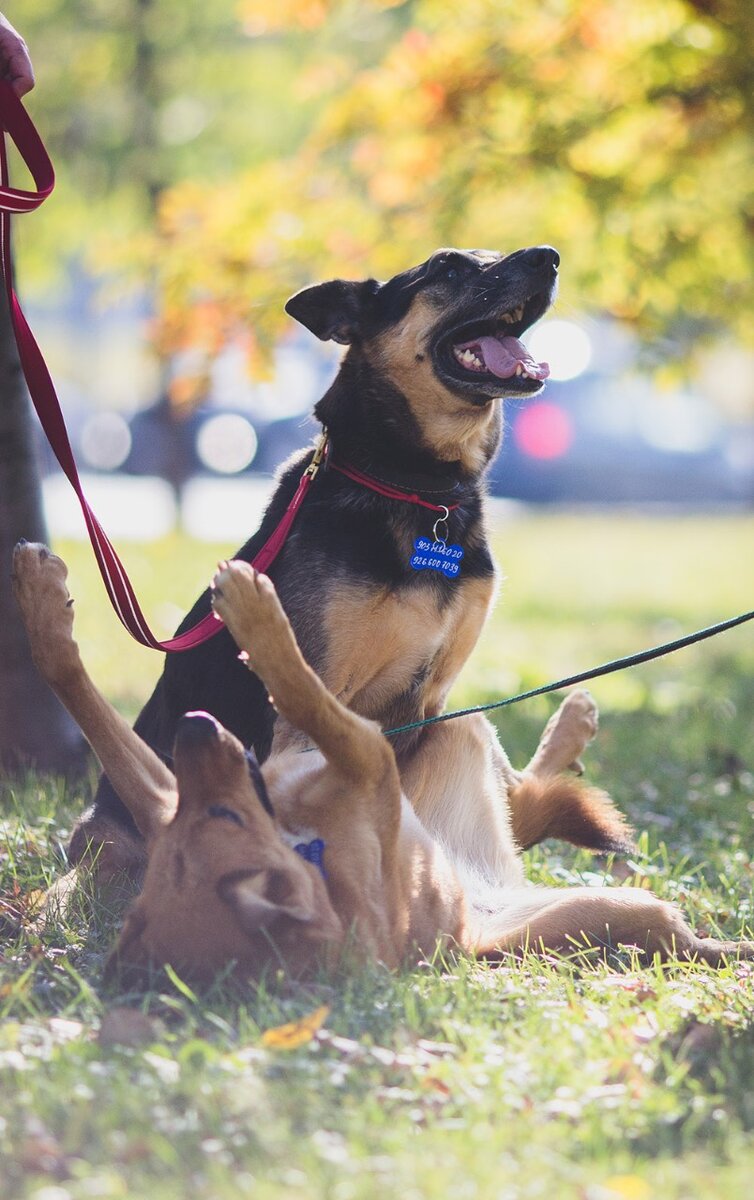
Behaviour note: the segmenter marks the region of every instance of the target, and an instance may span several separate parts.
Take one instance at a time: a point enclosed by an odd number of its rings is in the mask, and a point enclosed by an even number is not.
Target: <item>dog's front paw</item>
[[[73,602],[66,586],[67,568],[63,560],[41,544],[22,541],[16,545],[13,553],[12,578],[15,597],[20,607],[29,638],[33,659],[41,672],[50,682],[59,677],[79,656],[72,636],[73,620]]]
[[[254,569],[249,563],[239,560],[221,562],[211,585],[213,611],[224,621],[250,668],[263,674],[265,664],[281,653],[293,639],[291,628],[271,580]]]

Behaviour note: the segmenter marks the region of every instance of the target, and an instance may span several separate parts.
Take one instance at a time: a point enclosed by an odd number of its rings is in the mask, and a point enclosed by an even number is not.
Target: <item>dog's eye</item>
[[[455,281],[459,276],[459,270],[455,267],[448,267],[445,272],[445,278],[449,281]]]
[[[238,813],[222,805],[214,805],[209,807],[207,811],[209,816],[213,818],[220,818],[228,820],[244,828],[244,821]]]

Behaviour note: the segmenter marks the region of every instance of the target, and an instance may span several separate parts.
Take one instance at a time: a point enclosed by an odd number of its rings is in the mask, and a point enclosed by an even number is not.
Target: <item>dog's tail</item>
[[[526,774],[509,795],[512,829],[516,842],[524,850],[548,838],[559,838],[593,851],[625,853],[634,849],[632,831],[606,792],[562,775],[541,778]]]

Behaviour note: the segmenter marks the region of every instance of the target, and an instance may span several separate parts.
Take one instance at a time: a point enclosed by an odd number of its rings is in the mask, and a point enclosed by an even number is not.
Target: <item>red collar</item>
[[[460,502],[447,505],[433,503],[422,498],[418,494],[405,491],[384,483],[348,465],[337,463],[330,454],[327,459],[327,468],[336,471],[362,486],[389,498],[420,506],[436,512],[450,512],[460,507]]]

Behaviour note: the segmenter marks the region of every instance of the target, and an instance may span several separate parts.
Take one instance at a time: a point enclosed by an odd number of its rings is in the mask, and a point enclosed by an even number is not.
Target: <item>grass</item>
[[[351,1200],[374,1196],[628,1200],[747,1195],[754,1166],[754,975],[744,963],[714,973],[700,965],[642,968],[625,952],[606,965],[529,960],[521,968],[492,970],[467,961],[435,961],[395,975],[376,967],[297,987],[272,977],[255,993],[222,981],[198,995],[179,980],[145,995],[123,995],[102,986],[102,965],[119,923],[119,905],[99,895],[82,896],[68,918],[35,935],[30,920],[38,893],[64,869],[60,846],[93,786],[93,775],[77,785],[31,776],[1,785],[0,894],[4,899],[0,969],[0,1196],[60,1200],[96,1197],[229,1199],[241,1196]],[[549,882],[637,882],[682,903],[696,928],[736,937],[752,920],[751,826],[754,809],[754,644],[749,626],[667,660],[594,684],[604,726],[588,761],[589,777],[610,789],[641,832],[638,851],[629,864],[598,860],[554,843],[527,855],[531,878]],[[506,518],[496,533],[496,552],[509,577],[500,604],[452,699],[458,704],[497,698],[747,609],[754,590],[754,521],[748,518],[673,518],[542,514]],[[66,546],[81,642],[92,672],[123,711],[134,714],[159,669],[159,658],[134,646],[109,614],[85,547]],[[148,612],[167,629],[227,547],[210,548],[175,539],[125,554]],[[500,726],[514,761],[525,760],[555,699],[543,699],[502,713]],[[263,1033],[322,1008],[329,1010],[317,1035],[300,1029],[288,1051],[265,1044]]]

